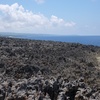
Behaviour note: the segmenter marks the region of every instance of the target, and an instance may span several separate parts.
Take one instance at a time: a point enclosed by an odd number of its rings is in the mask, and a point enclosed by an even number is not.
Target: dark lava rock
[[[77,43],[72,43],[58,42],[48,41],[30,40],[20,39],[10,38],[6,38],[0,37],[0,79],[2,82],[2,78],[10,77],[17,80],[17,79],[21,79],[26,78],[28,79],[33,76],[40,73],[46,77],[43,78],[48,78],[51,76],[52,76],[56,77],[60,75],[70,81],[71,81],[81,78],[79,77],[84,77],[84,79],[85,83],[91,87],[95,85],[100,86],[100,61],[96,58],[99,58],[100,56],[100,47],[89,45],[84,45]],[[84,83],[79,86],[84,87]]]

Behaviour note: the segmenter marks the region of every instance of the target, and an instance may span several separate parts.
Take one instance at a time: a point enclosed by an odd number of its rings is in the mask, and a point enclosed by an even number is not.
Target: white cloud
[[[44,0],[35,0],[35,2],[37,2],[39,4],[44,3],[46,1]]]
[[[67,22],[63,19],[53,15],[49,18],[45,17],[43,14],[37,13],[37,14],[30,11],[24,9],[23,6],[16,3],[14,4],[10,5],[12,6],[8,5],[4,5],[0,4],[0,31],[6,31],[10,32],[8,31],[17,32],[24,32],[39,33],[54,33],[54,32],[56,33],[61,31],[61,33],[63,29],[64,32],[67,32],[68,28],[71,27],[75,26],[77,24],[75,23],[71,21],[72,22]]]

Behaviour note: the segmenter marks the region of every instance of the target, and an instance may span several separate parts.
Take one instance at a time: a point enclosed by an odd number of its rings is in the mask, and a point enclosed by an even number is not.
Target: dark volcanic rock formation
[[[21,39],[5,38],[1,37],[0,40],[0,100],[4,100],[5,96],[10,98],[11,96],[11,99],[6,99],[9,100],[28,100],[24,98],[36,98],[33,96],[39,95],[38,99],[35,100],[87,100],[82,98],[93,98],[88,100],[90,100],[99,96],[100,94],[100,47],[89,45],[84,45],[77,43],[71,43],[57,42],[47,41],[29,40]],[[39,75],[42,75],[42,79],[39,78]],[[51,76],[55,77],[56,78],[51,78]],[[33,100],[35,99],[27,99],[29,100]],[[98,99],[94,99],[95,100],[100,100]],[[97,96],[93,96],[97,94]],[[83,79],[79,78],[82,77]],[[84,83],[83,81],[84,78]],[[48,99],[45,98],[47,97]],[[60,98],[63,97],[62,99]]]
[[[62,77],[58,78],[60,77],[55,78],[50,76],[49,79],[44,78],[43,76],[39,74],[39,76],[37,73],[37,76],[33,76],[28,79],[20,79],[16,80],[9,78],[4,78],[6,79],[2,81],[0,85],[0,100],[100,100],[100,89],[96,88],[98,87],[93,87],[91,88],[87,86],[84,82],[84,78],[80,78],[79,80],[71,81],[72,82],[67,81]]]

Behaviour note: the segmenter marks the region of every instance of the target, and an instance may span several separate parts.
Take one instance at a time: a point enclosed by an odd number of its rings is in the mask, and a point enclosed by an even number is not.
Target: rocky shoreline
[[[89,45],[84,45],[77,43],[68,43],[60,42],[46,41],[32,40],[20,39],[10,38],[0,37],[0,100],[100,100],[100,47]]]

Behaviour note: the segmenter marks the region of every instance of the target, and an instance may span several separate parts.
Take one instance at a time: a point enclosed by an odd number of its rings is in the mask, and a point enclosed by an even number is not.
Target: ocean
[[[1,34],[0,32],[0,36],[2,36],[14,38],[30,39],[33,40],[44,40],[49,41],[47,40],[52,41],[57,41],[64,42],[75,43],[79,43],[83,44],[88,45],[100,46],[100,36],[60,36],[52,35],[48,35],[42,34],[44,35],[38,34],[9,34],[5,33],[7,34]]]

